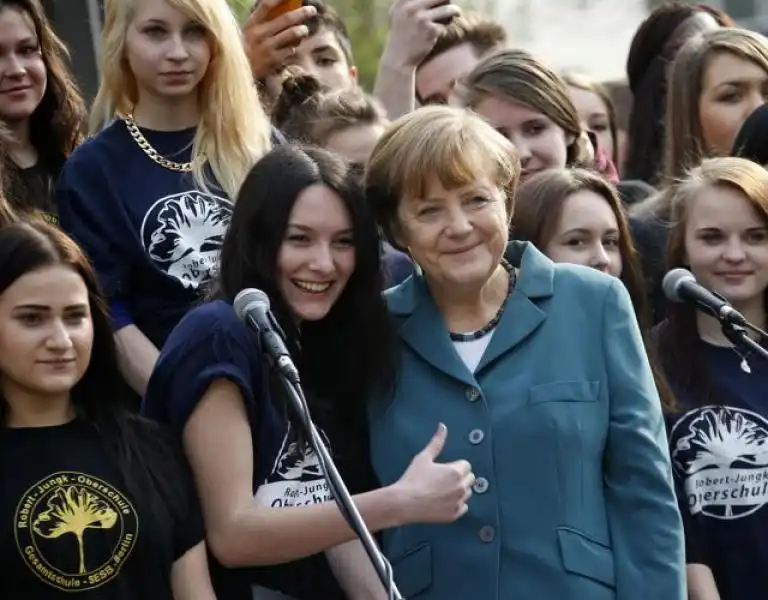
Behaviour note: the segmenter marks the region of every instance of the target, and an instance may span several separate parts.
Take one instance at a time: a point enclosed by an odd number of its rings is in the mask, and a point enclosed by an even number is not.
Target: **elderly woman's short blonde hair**
[[[379,224],[389,242],[402,250],[393,234],[393,226],[396,222],[398,206],[403,198],[423,198],[431,182],[438,181],[448,190],[487,180],[506,191],[508,216],[511,216],[515,192],[521,169],[517,152],[512,143],[481,118],[463,109],[445,106],[430,106],[416,110],[395,121],[378,142],[371,155],[366,172],[366,185],[367,197],[376,215]]]

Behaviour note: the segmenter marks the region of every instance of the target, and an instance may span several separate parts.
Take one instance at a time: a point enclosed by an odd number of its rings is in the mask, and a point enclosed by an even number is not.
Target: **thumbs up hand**
[[[440,463],[436,462],[444,447],[447,437],[447,427],[441,423],[437,431],[424,449],[414,457],[408,468],[396,484],[402,493],[404,500],[403,508],[407,523],[447,523],[455,521],[468,511],[467,504],[475,478],[468,461],[460,460],[449,463]]]

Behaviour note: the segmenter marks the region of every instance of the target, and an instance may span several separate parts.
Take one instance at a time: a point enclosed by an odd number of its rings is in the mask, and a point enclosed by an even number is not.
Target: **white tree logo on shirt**
[[[316,504],[331,500],[332,496],[328,484],[323,475],[318,456],[306,441],[300,442],[292,426],[289,424],[278,453],[273,464],[272,472],[258,487],[255,494],[255,501],[259,506],[280,507],[289,507]],[[320,435],[327,442],[327,438],[321,430]]]
[[[768,421],[760,415],[751,411],[725,406],[710,406],[690,411],[678,420],[670,434],[673,467],[683,482],[690,512],[726,520],[744,517],[755,512],[768,502]]]
[[[157,266],[179,282],[186,288],[197,289],[213,278],[218,268],[219,254],[232,214],[232,204],[222,198],[198,191],[191,191],[160,198],[146,213],[141,229],[141,237],[147,252]]]
[[[318,457],[312,448],[306,443],[303,452],[298,442],[291,442],[288,446],[287,450],[283,453],[279,461],[276,471],[283,479],[292,480],[300,479],[305,474],[311,476],[322,477],[323,475]]]

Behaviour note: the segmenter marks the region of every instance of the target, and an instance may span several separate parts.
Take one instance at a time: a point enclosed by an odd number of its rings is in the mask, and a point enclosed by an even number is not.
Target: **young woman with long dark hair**
[[[53,223],[58,219],[53,190],[55,181],[66,159],[83,137],[87,115],[85,105],[68,64],[69,52],[54,31],[39,0],[0,0],[0,120],[10,129],[12,140],[5,159],[7,178],[5,184],[6,194],[13,207],[24,213],[38,213]]]
[[[0,230],[0,597],[6,600],[70,597],[74,591],[84,598],[111,600],[214,600],[208,574],[203,529],[193,487],[182,456],[158,427],[129,411],[108,316],[92,270],[80,249],[58,229],[42,222],[5,224]]]
[[[379,490],[369,467],[364,401],[367,392],[388,387],[394,379],[393,331],[381,295],[379,239],[373,217],[363,197],[359,174],[341,159],[324,150],[284,146],[266,155],[249,173],[240,192],[223,248],[215,299],[191,311],[171,333],[150,379],[144,406],[146,414],[172,426],[181,437],[195,475],[203,507],[209,545],[217,562],[216,587],[222,599],[251,598],[252,589],[276,591],[303,600],[377,599],[383,591],[361,547],[353,535],[332,499],[318,462],[267,363],[257,338],[237,316],[231,303],[240,290],[257,287],[270,296],[272,311],[284,330],[287,345],[299,369],[309,405],[369,528],[374,531],[414,522],[451,522],[463,513],[473,478],[465,461],[439,465],[434,461],[446,435],[442,428],[395,483]]]
[[[273,124],[290,139],[297,142],[319,146],[331,151],[344,158],[362,172],[371,151],[389,123],[383,109],[375,99],[367,95],[359,88],[336,90],[322,87],[321,83],[311,75],[299,73],[284,79],[283,90],[272,110]],[[413,272],[413,266],[406,254],[395,250],[386,242],[382,242],[384,277],[385,288],[395,285],[408,277]]]

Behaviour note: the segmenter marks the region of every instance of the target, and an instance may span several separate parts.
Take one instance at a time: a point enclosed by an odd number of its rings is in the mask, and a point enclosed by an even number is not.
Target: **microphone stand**
[[[762,339],[768,338],[768,334],[757,327],[747,322],[743,326],[735,324],[726,319],[720,320],[722,330],[727,339],[737,347],[750,352],[754,351],[768,361],[768,351],[762,346],[748,335],[747,330],[750,330],[760,335]]]
[[[379,577],[390,600],[404,600],[393,580],[392,567],[380,551],[373,537],[364,522],[345,484],[338,471],[327,447],[310,417],[309,409],[296,370],[283,368],[290,359],[279,362],[277,371],[295,412],[299,416],[312,448],[318,457],[322,471],[327,480],[333,496],[343,515],[360,540]]]

